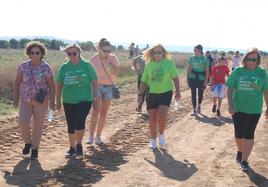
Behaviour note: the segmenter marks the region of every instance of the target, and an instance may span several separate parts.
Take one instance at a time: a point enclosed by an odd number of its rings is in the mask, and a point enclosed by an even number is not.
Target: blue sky
[[[205,47],[214,47],[246,49],[250,47],[255,46],[263,50],[268,50],[268,29],[267,18],[268,0],[256,0],[254,1],[246,0],[158,0],[75,0],[71,1],[51,0],[42,1],[38,0],[9,0],[7,1],[1,1],[0,19],[1,23],[0,36],[34,36],[39,35],[52,36],[74,40],[89,40],[95,42],[104,37],[113,42],[120,42],[129,43],[133,41],[136,43],[162,43],[165,45],[170,45],[191,46],[200,43]]]

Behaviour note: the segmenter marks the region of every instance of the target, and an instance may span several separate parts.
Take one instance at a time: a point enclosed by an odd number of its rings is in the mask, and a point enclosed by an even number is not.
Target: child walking
[[[213,95],[213,103],[212,112],[215,113],[216,111],[217,115],[217,116],[221,116],[220,110],[222,102],[223,97],[224,99],[225,91],[225,77],[228,76],[229,76],[229,70],[228,66],[225,65],[225,59],[226,58],[222,57],[218,59],[217,63],[213,68],[212,66],[211,75],[211,83]],[[217,104],[218,102],[218,106]]]

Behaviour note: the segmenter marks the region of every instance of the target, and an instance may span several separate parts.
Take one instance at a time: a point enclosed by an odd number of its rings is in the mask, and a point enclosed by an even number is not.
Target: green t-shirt
[[[198,74],[198,80],[203,81],[205,80],[205,72],[207,67],[208,69],[209,65],[209,59],[203,55],[199,56],[194,56],[190,57],[189,61],[187,62],[191,65],[191,69],[197,72],[203,72],[203,74]],[[196,76],[192,71],[189,76],[190,79],[196,79]]]
[[[69,61],[63,64],[62,64],[57,73],[56,82],[58,83],[62,83],[63,85],[62,93],[63,101],[64,103],[75,104],[79,103],[83,101],[92,101],[93,99],[92,81],[97,80],[97,76],[95,70],[91,64],[87,61],[81,59],[79,63],[77,64],[73,64]]]
[[[227,81],[227,86],[234,89],[233,95],[234,109],[235,112],[242,112],[250,114],[259,114],[262,112],[263,98],[263,94],[264,90],[268,89],[268,79],[266,71],[262,68],[257,66],[256,70],[250,70],[244,67],[237,67],[232,73],[229,77]]]
[[[145,66],[145,69],[143,73],[141,81],[145,83],[149,86],[149,93],[163,93],[174,90],[173,89],[173,84],[172,80],[176,77],[178,77],[178,71],[174,63],[171,61],[167,59],[163,59],[159,62],[152,61]]]

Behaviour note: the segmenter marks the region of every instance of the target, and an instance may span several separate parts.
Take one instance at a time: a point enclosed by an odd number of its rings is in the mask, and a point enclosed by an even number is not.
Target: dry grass
[[[0,49],[0,96],[10,96],[10,92],[12,87],[12,84],[15,78],[17,71],[18,65],[23,61],[27,59],[24,54],[24,50],[6,50]],[[134,76],[134,72],[131,70],[132,60],[128,58],[128,51],[119,51],[115,53],[119,60],[120,64],[119,77],[129,77]],[[59,67],[66,59],[65,54],[60,51],[49,51],[47,56],[45,59],[52,67],[54,74]],[[190,55],[185,54],[173,53],[172,55],[173,59],[176,64],[178,68],[183,69]],[[83,57],[88,60],[93,54],[93,52],[83,52]]]

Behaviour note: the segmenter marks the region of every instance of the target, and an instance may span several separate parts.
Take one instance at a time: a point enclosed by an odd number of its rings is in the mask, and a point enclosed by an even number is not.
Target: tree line
[[[39,41],[43,43],[48,49],[55,50],[60,50],[61,48],[62,47],[68,44],[60,40],[52,39],[53,40],[47,39],[37,38],[32,40],[30,39],[23,38],[19,40],[14,39],[6,40],[0,40],[0,49],[20,49],[25,48],[28,42],[33,41]],[[82,49],[82,50],[89,51],[96,51],[96,48],[94,43],[90,41],[85,41],[87,42],[78,42],[78,43]],[[117,45],[119,46],[112,46],[112,50],[122,50],[125,48],[121,45]]]

